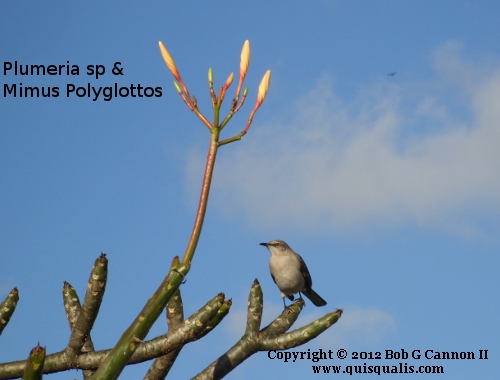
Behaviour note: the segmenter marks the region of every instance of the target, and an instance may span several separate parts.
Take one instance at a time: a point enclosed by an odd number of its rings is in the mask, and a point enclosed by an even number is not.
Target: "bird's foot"
[[[305,307],[306,303],[302,296],[302,295],[299,291],[299,298],[297,300],[298,303],[299,301],[302,302],[304,307]]]

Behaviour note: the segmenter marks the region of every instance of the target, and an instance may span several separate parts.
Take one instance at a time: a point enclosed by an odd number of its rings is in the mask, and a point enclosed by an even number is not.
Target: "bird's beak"
[[[261,245],[267,247],[268,245],[268,243],[261,243],[258,245]]]

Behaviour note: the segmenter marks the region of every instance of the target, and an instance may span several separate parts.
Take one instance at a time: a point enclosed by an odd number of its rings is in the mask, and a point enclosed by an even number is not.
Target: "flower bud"
[[[174,61],[172,57],[161,41],[159,41],[159,47],[163,58],[167,66],[173,75],[175,79],[181,82],[180,75],[178,71]]]
[[[211,85],[213,82],[213,73],[212,68],[209,68],[208,73],[208,81]]]
[[[241,54],[240,67],[240,78],[244,78],[246,75],[249,66],[250,60],[250,44],[248,39],[244,43]]]
[[[233,71],[227,79],[225,83],[224,88],[227,89],[232,83],[234,78],[234,74]]]
[[[270,82],[270,78],[271,72],[269,69],[265,74],[260,83],[258,93],[257,99],[257,103],[260,107],[260,105],[264,100],[267,94]]]

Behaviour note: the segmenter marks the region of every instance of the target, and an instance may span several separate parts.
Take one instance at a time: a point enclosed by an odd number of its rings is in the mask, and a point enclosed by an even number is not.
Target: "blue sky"
[[[230,314],[209,336],[184,348],[170,378],[191,378],[234,344],[244,331],[247,294],[255,277],[264,288],[265,324],[281,313],[281,298],[268,273],[268,252],[257,244],[279,238],[288,242],[307,261],[317,291],[329,304],[321,310],[308,303],[295,326],[301,326],[338,307],[345,310],[340,322],[302,349],[345,349],[349,352],[396,350],[475,351],[489,349],[489,361],[407,360],[409,365],[443,365],[442,379],[492,378],[498,371],[498,275],[500,243],[500,32],[498,25],[500,6],[496,1],[381,1],[250,2],[142,3],[113,1],[99,4],[4,2],[0,5],[2,85],[60,87],[61,96],[49,98],[0,97],[0,250],[3,264],[0,270],[0,298],[4,298],[13,287],[18,287],[21,299],[13,318],[1,337],[0,362],[23,359],[39,341],[51,353],[65,348],[69,334],[61,298],[63,281],[69,281],[83,298],[91,266],[102,250],[110,260],[107,290],[92,335],[96,349],[112,347],[160,283],[174,256],[183,254],[192,226],[209,138],[207,130],[178,97],[157,45],[161,39],[173,56],[185,82],[207,116],[210,109],[206,80],[208,67],[213,67],[216,86],[222,85],[231,71],[238,72],[241,46],[250,39],[252,58],[246,84],[249,88],[248,104],[223,131],[224,138],[240,132],[252,107],[261,77],[269,68],[272,72],[270,91],[248,134],[239,142],[220,148],[205,226],[187,283],[181,287],[187,316],[221,291],[234,301]],[[228,378],[247,379],[279,373],[280,378],[300,379],[312,376],[311,362],[282,363],[259,352],[230,374]],[[132,84],[162,88],[162,97],[98,99],[65,95],[66,84],[89,85],[94,87]],[[17,76],[3,71],[4,61],[25,64],[79,65],[80,76]],[[398,361],[338,360],[323,365],[395,365]],[[148,365],[128,367],[122,378],[142,378]],[[108,71],[98,79],[85,74],[86,65],[104,65]],[[162,316],[149,335],[161,334],[166,327]],[[121,62],[123,76],[110,74],[114,62]],[[55,380],[81,376],[71,372],[49,376]]]

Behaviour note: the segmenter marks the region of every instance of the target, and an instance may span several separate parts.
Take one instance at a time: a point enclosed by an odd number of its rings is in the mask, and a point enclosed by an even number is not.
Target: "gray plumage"
[[[278,240],[274,240],[268,243],[260,243],[260,245],[266,246],[269,250],[271,254],[269,265],[273,280],[279,288],[286,309],[285,297],[292,301],[294,300],[294,294],[299,293],[299,298],[303,294],[316,306],[323,306],[327,304],[325,300],[316,293],[312,288],[312,280],[307,267],[302,257],[291,249],[284,241]]]

